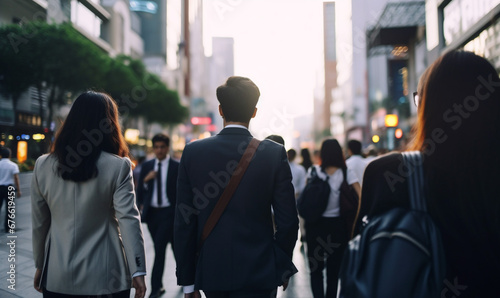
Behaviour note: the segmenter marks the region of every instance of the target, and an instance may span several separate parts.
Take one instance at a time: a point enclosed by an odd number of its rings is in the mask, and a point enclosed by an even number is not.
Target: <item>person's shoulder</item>
[[[376,158],[369,162],[366,167],[365,172],[365,176],[375,175],[382,172],[391,171],[397,171],[399,167],[403,164],[402,154],[399,152],[391,152]]]
[[[99,158],[103,163],[106,166],[111,166],[122,167],[124,163],[131,167],[132,163],[129,157],[122,157],[108,152],[102,151],[100,156]]]
[[[54,160],[57,158],[53,155],[48,153],[46,154],[44,154],[38,157],[35,162],[35,167],[43,164],[50,160]]]
[[[178,161],[180,160],[174,159],[171,155],[169,159],[169,164],[178,165],[179,165],[180,162]]]
[[[285,150],[283,146],[280,144],[268,139],[263,139],[265,140],[261,140],[259,147],[259,151],[263,150],[266,151],[278,151]]]
[[[206,146],[210,146],[212,144],[217,141],[217,135],[206,138],[194,140],[191,141],[184,146],[183,152],[194,150],[203,150]]]

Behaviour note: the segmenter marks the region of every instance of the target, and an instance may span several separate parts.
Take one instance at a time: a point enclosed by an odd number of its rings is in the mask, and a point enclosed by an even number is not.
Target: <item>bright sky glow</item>
[[[314,89],[318,80],[322,81],[323,55],[323,1],[317,0],[203,0],[204,16],[204,37],[205,51],[211,56],[211,37],[234,37],[235,75],[246,76],[253,80],[261,90],[261,97],[257,106],[258,110],[256,118],[251,121],[251,129],[255,136],[261,138],[272,133],[282,135],[287,141],[293,134],[293,117],[312,113]]]

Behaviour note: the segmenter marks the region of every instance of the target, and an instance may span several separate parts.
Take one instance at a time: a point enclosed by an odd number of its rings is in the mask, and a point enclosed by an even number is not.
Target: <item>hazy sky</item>
[[[252,120],[250,128],[256,137],[262,138],[271,133],[280,134],[288,141],[293,134],[292,119],[296,116],[312,113],[314,89],[318,78],[322,80],[323,43],[322,0],[203,0],[204,24],[205,48],[209,53],[211,46],[211,37],[234,37],[235,75],[246,76],[253,80],[261,90],[261,97],[257,106],[258,110],[256,118]]]

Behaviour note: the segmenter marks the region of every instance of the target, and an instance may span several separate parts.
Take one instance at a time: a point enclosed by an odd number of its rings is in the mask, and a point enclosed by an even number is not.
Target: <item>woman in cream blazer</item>
[[[95,92],[85,92],[76,99],[70,112],[56,139],[51,153],[40,157],[36,163],[32,180],[31,194],[32,204],[33,250],[36,269],[34,285],[37,290],[43,292],[45,297],[53,297],[59,294],[96,296],[112,294],[112,297],[130,297],[130,289],[132,285],[136,288],[136,297],[144,297],[146,290],[144,279],[146,273],[144,245],[139,212],[136,206],[132,178],[131,163],[127,156],[128,150],[121,134],[116,105],[108,95]]]

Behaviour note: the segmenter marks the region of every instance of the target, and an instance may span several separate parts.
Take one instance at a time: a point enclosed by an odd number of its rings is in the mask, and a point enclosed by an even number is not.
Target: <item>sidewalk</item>
[[[30,191],[31,173],[21,173],[20,177],[22,197],[15,200],[16,206],[16,216],[15,220],[16,228],[14,234],[9,234],[3,233],[3,222],[5,214],[5,206],[1,209],[0,222],[2,223],[0,235],[0,298],[22,297],[27,298],[43,296],[33,289],[33,278],[35,270],[32,255],[31,230],[31,214]],[[294,262],[299,271],[290,281],[289,288],[283,293],[280,288],[278,293],[278,297],[283,298],[307,298],[312,297],[309,285],[308,268],[307,270],[303,250],[301,251],[301,243],[298,241],[294,254]],[[163,281],[166,292],[161,298],[183,298],[182,289],[176,285],[175,268],[175,262],[173,258],[172,250],[169,245],[167,249],[167,258]],[[151,273],[154,255],[154,248],[147,227],[143,223],[143,231],[145,240],[147,268],[148,272],[146,279],[148,290],[145,297],[150,295],[150,282],[149,278]],[[8,280],[10,277],[9,270],[11,265],[14,265],[15,276],[12,280],[13,284]],[[11,244],[12,248],[8,245],[14,241],[15,246]],[[133,289],[130,297],[133,297]]]

